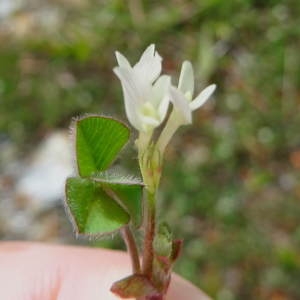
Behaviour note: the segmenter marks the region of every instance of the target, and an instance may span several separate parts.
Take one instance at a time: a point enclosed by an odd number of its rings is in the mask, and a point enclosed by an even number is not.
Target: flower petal
[[[167,94],[162,100],[158,108],[158,113],[161,123],[165,118],[169,107],[170,99],[169,101],[169,97]]]
[[[157,127],[160,123],[158,120],[152,117],[148,116],[140,115],[140,119],[142,120],[142,123],[153,126],[153,127]]]
[[[141,82],[149,82],[150,84],[154,82],[154,80],[158,77],[161,72],[161,65],[162,59],[159,54],[155,52],[155,48],[154,44],[152,44],[145,50],[142,56],[137,64],[133,67],[134,71],[136,74],[137,78],[139,78]]]
[[[164,75],[159,77],[159,78],[155,83],[152,90],[153,92],[153,103],[156,108],[157,106],[157,111],[161,122],[163,121],[167,113],[170,101],[169,88],[170,90],[171,82],[171,77],[166,75]]]
[[[156,127],[159,126],[160,122],[156,119],[152,117],[147,116],[139,115],[141,123],[141,127],[140,131],[148,132],[152,130]]]
[[[129,68],[131,68],[131,66],[129,62],[128,61],[125,56],[123,56],[120,52],[116,51],[115,53],[118,64],[120,67]]]
[[[179,81],[178,87],[181,92],[185,95],[189,94],[190,99],[187,100],[191,100],[194,92],[194,74],[192,64],[188,61],[184,61],[182,65]]]
[[[148,46],[143,53],[141,57],[139,62],[147,61],[149,59],[154,56],[155,49],[155,45],[153,44],[152,44]]]
[[[136,87],[135,82],[130,70],[122,68],[123,67],[117,67],[113,69],[113,70],[116,75],[120,79],[124,96],[125,108],[126,114],[129,121],[136,129],[140,130],[141,128],[139,118],[137,114],[137,110],[141,105],[141,93],[137,86]]]
[[[176,111],[177,115],[181,117],[183,123],[181,124],[191,124],[192,122],[192,118],[191,109],[190,109],[188,100],[185,98],[181,91],[180,91],[176,88],[172,86],[170,89],[170,92],[171,100],[174,106],[174,108]]]
[[[203,105],[209,98],[212,95],[216,88],[216,86],[217,85],[213,84],[204,89],[189,105],[189,106],[192,111],[197,109]]]
[[[142,105],[144,101],[143,100],[143,91],[140,85],[138,84],[134,74],[132,70],[121,67],[115,67],[113,70],[116,75],[120,79],[122,86],[124,86],[128,93],[131,99],[133,105]]]
[[[152,90],[151,102],[153,103],[154,107],[158,107],[165,96],[168,95],[169,89],[171,84],[171,80],[170,76],[164,75],[163,75],[158,78],[158,79],[154,84]]]
[[[125,110],[127,117],[132,126],[136,128],[137,130],[141,130],[141,125],[140,120],[134,107],[131,103],[130,98],[126,89],[122,86],[124,96]]]

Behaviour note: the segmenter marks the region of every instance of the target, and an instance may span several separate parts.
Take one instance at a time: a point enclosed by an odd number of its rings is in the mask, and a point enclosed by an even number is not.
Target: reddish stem
[[[145,211],[146,215],[146,230],[144,240],[143,256],[143,260],[142,273],[148,277],[150,280],[152,276],[153,260],[154,254],[153,247],[153,243],[155,232],[155,194],[148,191],[147,196],[146,207]]]
[[[126,246],[131,258],[133,273],[135,274],[139,274],[141,273],[141,269],[140,264],[138,251],[135,240],[131,231],[128,225],[122,229],[122,236],[126,244]]]

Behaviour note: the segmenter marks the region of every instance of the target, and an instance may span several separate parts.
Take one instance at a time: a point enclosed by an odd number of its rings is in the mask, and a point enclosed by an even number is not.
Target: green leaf
[[[124,209],[104,192],[100,185],[93,181],[88,179],[76,178],[68,178],[66,185],[66,201],[69,210],[73,218],[73,223],[78,234],[102,236],[101,235],[112,233],[130,222],[130,216]]]
[[[96,174],[91,178],[98,182],[107,192],[112,198],[116,199],[122,203],[122,204],[130,214],[133,225],[137,227],[140,226],[142,218],[142,198],[143,188],[144,184],[138,179],[131,176],[123,176],[121,172],[114,170],[111,170]]]
[[[94,116],[89,116],[80,119],[75,122],[75,137],[76,157],[79,175],[83,177],[90,177],[93,173],[102,171],[109,167],[109,166],[115,159],[118,153],[127,142],[130,135],[130,130],[126,125],[114,119],[108,117]]]

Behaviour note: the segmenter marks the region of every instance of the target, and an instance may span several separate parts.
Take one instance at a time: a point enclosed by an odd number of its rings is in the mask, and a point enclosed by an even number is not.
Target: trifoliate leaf
[[[121,122],[109,117],[95,116],[87,116],[75,121],[74,126],[76,158],[79,175],[83,177],[90,177],[93,173],[102,171],[108,168],[115,159],[118,153],[127,142],[130,135],[130,131],[128,127]]]
[[[118,200],[126,209],[130,213],[132,223],[137,227],[141,224],[142,214],[142,201],[143,183],[138,179],[134,177],[130,176],[123,176],[119,173],[114,170],[110,171],[106,171],[101,173],[97,173],[92,179],[99,183],[109,195],[113,198]]]
[[[79,234],[100,236],[114,232],[129,223],[130,217],[128,213],[104,191],[100,185],[90,179],[74,178],[68,178],[66,185],[66,203],[71,214],[76,231]]]

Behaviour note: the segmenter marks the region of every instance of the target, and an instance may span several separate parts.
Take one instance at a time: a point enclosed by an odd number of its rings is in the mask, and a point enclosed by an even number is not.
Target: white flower
[[[206,102],[216,89],[216,85],[214,84],[210,85],[203,90],[197,97],[193,99],[194,87],[194,75],[192,66],[189,61],[185,61],[182,65],[179,81],[178,88],[172,86],[170,89],[171,100],[174,106],[174,112],[176,113],[178,120],[181,124],[180,125],[188,124],[192,124],[192,111],[193,111],[199,108]]]
[[[203,90],[197,97],[193,99],[194,87],[194,75],[192,66],[189,61],[185,61],[182,65],[179,81],[178,88],[171,86],[170,89],[170,97],[173,104],[173,110],[166,125],[159,138],[157,144],[157,146],[162,156],[162,154],[166,146],[175,132],[181,125],[190,124],[192,123],[192,112],[202,106],[209,98],[216,89],[216,85],[214,84],[210,85]]]
[[[169,97],[170,77],[165,75],[159,77],[161,70],[161,63],[162,59],[155,50],[155,46],[152,44],[146,49],[137,63],[132,67],[126,58],[120,53],[116,51],[116,56],[119,66],[114,68],[115,73],[121,81],[125,103],[125,108],[128,120],[135,128],[141,132],[151,132],[155,127],[159,126],[166,116],[169,104]]]

